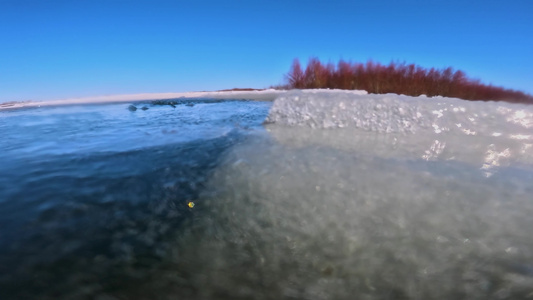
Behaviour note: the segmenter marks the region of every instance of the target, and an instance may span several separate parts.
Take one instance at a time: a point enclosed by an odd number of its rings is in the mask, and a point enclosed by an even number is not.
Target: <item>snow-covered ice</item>
[[[293,91],[280,96],[275,101],[266,120],[268,130],[279,140],[287,144],[315,143],[389,157],[432,160],[455,160],[469,163],[489,169],[496,166],[508,166],[512,163],[533,165],[533,106],[529,105],[498,102],[465,101],[460,99],[440,97],[429,98],[424,96],[414,97],[393,94],[377,95],[336,93],[331,91],[319,91],[312,93]],[[318,129],[311,132],[305,128]]]

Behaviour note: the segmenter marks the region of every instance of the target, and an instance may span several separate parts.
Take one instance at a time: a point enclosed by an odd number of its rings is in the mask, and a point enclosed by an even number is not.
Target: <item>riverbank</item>
[[[248,100],[273,101],[277,96],[286,92],[281,90],[267,89],[269,90],[239,91],[215,91],[164,93],[147,93],[135,94],[109,95],[88,97],[76,98],[60,99],[41,101],[17,101],[0,103],[0,110],[34,107],[70,105],[96,104],[109,103],[136,102],[173,99],[182,98],[198,98]]]
[[[52,106],[71,105],[97,104],[130,102],[134,103],[146,101],[162,100],[177,99],[181,98],[190,99],[220,99],[269,101],[273,101],[278,97],[290,91],[287,90],[266,89],[262,90],[243,90],[235,89],[233,90],[212,91],[190,92],[166,93],[148,93],[134,94],[112,95],[76,98],[60,99],[40,101],[13,101],[0,103],[0,111],[23,108]],[[366,94],[366,91],[352,90],[323,90],[318,89],[314,90],[305,90],[304,93],[313,93],[326,91],[347,94]]]

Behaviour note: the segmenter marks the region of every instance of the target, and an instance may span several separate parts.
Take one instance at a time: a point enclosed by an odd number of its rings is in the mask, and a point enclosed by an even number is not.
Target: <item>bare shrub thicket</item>
[[[365,63],[354,63],[341,60],[335,65],[331,63],[324,64],[316,58],[310,58],[304,71],[298,59],[294,60],[289,72],[285,76],[287,89],[309,89],[320,88],[365,90],[370,93],[379,94],[392,93],[416,96],[424,94],[428,96],[439,96],[454,97],[469,100],[489,100],[525,103],[533,103],[533,97],[523,92],[496,86],[483,84],[479,80],[468,78],[464,72],[450,67],[442,69],[433,68],[429,69],[413,64],[393,62],[387,65],[369,61]]]

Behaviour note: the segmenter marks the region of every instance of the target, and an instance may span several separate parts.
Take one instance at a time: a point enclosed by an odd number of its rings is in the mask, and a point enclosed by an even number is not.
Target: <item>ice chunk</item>
[[[318,144],[375,156],[430,160],[457,160],[485,168],[489,176],[492,168],[511,165],[515,163],[533,165],[533,136],[531,132],[533,121],[533,106],[496,102],[465,101],[460,99],[440,97],[430,98],[425,96],[415,97],[392,94],[379,95],[342,93],[322,90],[311,92],[293,91],[279,97],[275,101],[266,120],[268,130],[275,139],[286,145],[296,146],[301,145]],[[496,163],[494,157],[498,158]]]
[[[520,133],[527,135],[528,130],[533,126],[533,106],[496,102],[465,101],[460,99],[443,97],[429,98],[425,96],[415,97],[392,94],[379,95],[360,93],[345,93],[336,91],[316,90],[312,92],[293,91],[282,95],[275,100],[266,122],[292,126],[306,126],[314,128],[357,128],[369,131],[384,132],[413,133],[430,130],[436,133],[453,132],[457,134],[473,135],[477,133],[488,135],[505,129],[510,134],[516,134]]]

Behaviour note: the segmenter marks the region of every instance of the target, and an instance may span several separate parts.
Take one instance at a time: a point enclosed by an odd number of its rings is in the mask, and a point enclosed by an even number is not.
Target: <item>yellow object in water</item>
[[[190,201],[192,202],[188,202],[188,206],[189,208],[193,208],[195,204],[193,203],[195,202]]]

